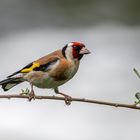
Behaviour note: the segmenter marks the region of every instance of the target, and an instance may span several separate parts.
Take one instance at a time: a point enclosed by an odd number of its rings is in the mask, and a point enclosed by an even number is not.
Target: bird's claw
[[[33,91],[32,91],[28,94],[28,98],[30,102],[33,98],[35,101],[35,95]]]
[[[72,97],[71,97],[67,95],[63,97],[65,97],[65,103],[67,106],[71,105],[72,99]]]

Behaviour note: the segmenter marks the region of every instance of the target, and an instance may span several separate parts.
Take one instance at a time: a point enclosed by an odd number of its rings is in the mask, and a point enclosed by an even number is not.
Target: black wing
[[[30,68],[33,64],[33,62],[29,64],[25,66],[25,67],[18,71],[13,73],[14,74],[12,74],[6,77],[9,78],[17,74],[21,73],[22,70],[28,68]]]
[[[33,62],[29,64],[20,70],[8,76],[8,78],[9,78],[17,74],[22,73],[27,73],[33,71],[41,71],[46,72],[50,70],[56,63],[59,59],[60,58],[56,58],[52,60],[45,64],[43,64],[39,66],[35,66],[34,68],[34,65],[36,65],[36,62]],[[30,69],[26,72],[24,72],[25,69]],[[32,68],[33,66],[33,70]]]

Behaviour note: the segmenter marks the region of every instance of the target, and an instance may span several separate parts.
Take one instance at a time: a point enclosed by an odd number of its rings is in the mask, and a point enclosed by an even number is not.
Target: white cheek
[[[68,47],[66,50],[66,57],[68,60],[72,60],[73,58],[72,51],[72,47]]]

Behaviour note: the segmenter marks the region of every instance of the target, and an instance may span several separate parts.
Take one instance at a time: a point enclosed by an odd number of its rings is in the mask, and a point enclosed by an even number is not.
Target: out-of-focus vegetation
[[[140,7],[139,9],[140,1],[138,0],[75,0],[21,0],[1,0],[0,3],[0,32],[1,34],[7,31],[11,30],[16,29],[36,27],[49,26],[56,26],[61,27],[59,26],[68,27],[72,27],[89,26],[94,25],[101,24],[105,22],[115,22],[130,25],[139,25],[140,23]]]

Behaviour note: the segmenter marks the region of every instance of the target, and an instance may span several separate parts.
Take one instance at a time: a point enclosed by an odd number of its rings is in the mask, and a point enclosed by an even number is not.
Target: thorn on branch
[[[9,101],[11,98],[9,95],[8,97]]]

